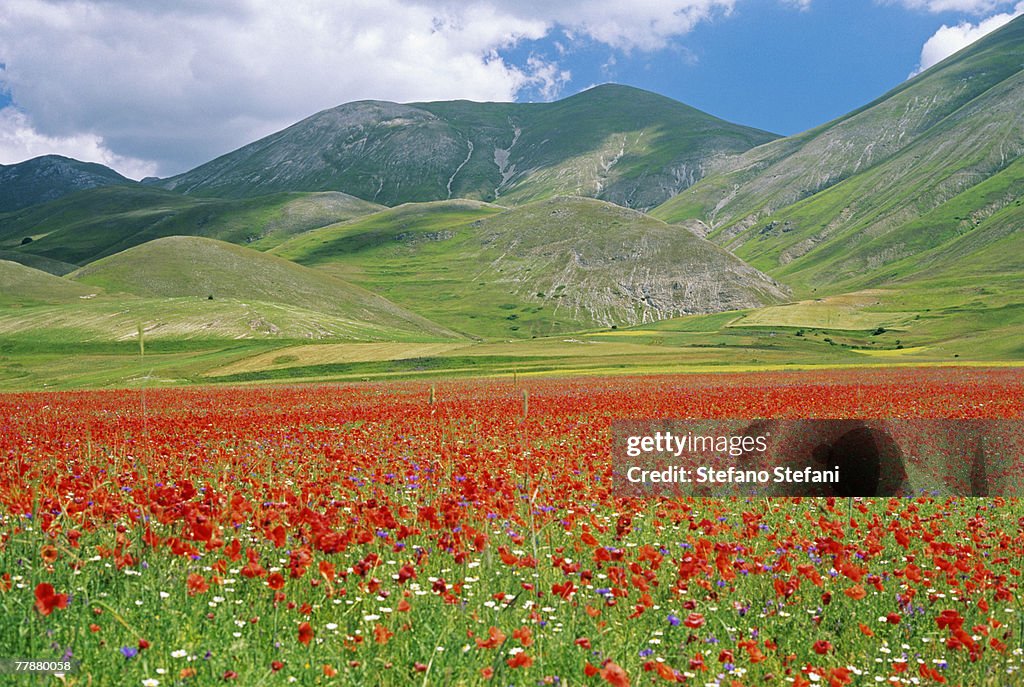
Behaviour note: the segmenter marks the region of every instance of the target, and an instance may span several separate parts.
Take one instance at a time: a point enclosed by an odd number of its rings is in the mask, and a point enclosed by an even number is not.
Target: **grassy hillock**
[[[334,277],[255,250],[201,237],[169,237],[152,241],[95,262],[69,275],[74,281],[102,288],[110,294],[121,293],[146,299],[162,298],[183,299],[182,309],[190,302],[198,314],[209,308],[203,301],[239,303],[243,307],[256,303],[271,304],[287,321],[299,310],[309,325],[305,337],[342,335],[359,338],[364,330],[376,339],[392,336],[404,339],[413,336],[431,338],[452,336],[451,332],[376,295]],[[276,334],[284,330],[273,318],[253,317],[249,329],[258,333]],[[330,325],[348,321],[350,331],[335,331]],[[318,329],[317,316],[324,316],[324,325]]]
[[[0,259],[0,307],[16,305],[20,306],[36,304],[63,303],[73,303],[97,293],[97,289],[17,263]]]
[[[342,224],[310,232],[278,246],[274,252],[295,261],[328,269],[454,329],[483,337],[531,337],[596,327],[626,326],[688,314],[752,307],[785,299],[785,289],[711,243],[635,211],[593,199],[561,197],[502,211],[494,206],[457,201],[404,206]]]
[[[142,186],[98,188],[74,194],[53,202],[34,206],[0,216],[0,249],[9,254],[27,256],[17,261],[29,263],[31,256],[78,266],[160,237],[180,235],[197,235],[263,248],[272,246],[297,233],[379,210],[380,206],[340,193],[285,193],[245,200],[227,200],[190,197]]]

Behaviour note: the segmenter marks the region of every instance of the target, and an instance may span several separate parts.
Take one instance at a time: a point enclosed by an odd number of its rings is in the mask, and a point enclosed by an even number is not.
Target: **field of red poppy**
[[[921,369],[495,381],[182,389],[0,394],[0,658],[77,663],[76,670],[49,680],[71,685],[273,685],[637,685],[679,682],[697,685],[1007,685],[1024,683],[1024,609],[1020,588],[1024,557],[1024,504],[1015,498],[619,499],[611,491],[610,422],[627,418],[764,418],[1024,418],[1024,380],[1018,370]],[[7,673],[0,684],[31,684],[40,677]]]

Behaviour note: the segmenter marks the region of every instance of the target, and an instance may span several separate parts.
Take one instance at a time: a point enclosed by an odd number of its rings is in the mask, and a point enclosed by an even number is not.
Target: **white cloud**
[[[139,179],[156,174],[156,167],[154,163],[114,154],[104,144],[102,138],[93,134],[83,133],[62,137],[48,137],[34,130],[25,114],[12,106],[0,109],[0,164],[11,164],[47,154],[59,154],[83,161],[100,163],[117,170],[129,178]]]
[[[717,13],[730,14],[735,4],[735,0],[687,0],[683,1],[647,0],[576,0],[572,2],[538,2],[538,12],[545,4],[555,6],[549,11],[551,20],[565,26],[570,26],[599,42],[624,50],[655,50],[665,47],[673,37],[688,33],[699,23],[713,18]],[[512,0],[510,6],[519,4]]]
[[[571,71],[559,69],[557,65],[546,61],[532,54],[527,61],[530,75],[523,84],[533,86],[543,100],[551,100],[558,96],[564,87],[571,79]]]
[[[909,76],[913,77],[1006,24],[1016,17],[1024,14],[1024,1],[1018,3],[1012,12],[997,14],[974,24],[967,22],[962,22],[954,26],[943,25],[925,43],[922,48],[918,68]]]
[[[899,4],[909,9],[924,10],[935,13],[950,12],[959,12],[977,15],[986,14],[1013,4],[1013,0],[883,0],[888,4]]]
[[[667,46],[673,38],[688,33],[700,22],[709,20],[720,14],[729,15],[738,0],[491,0],[490,4],[498,16],[513,18],[518,21],[539,20],[549,27],[562,26],[566,39],[575,40],[582,36],[621,50],[655,50]],[[420,6],[434,6],[445,0],[408,0]],[[446,6],[453,7],[464,6],[468,3],[453,0]]]
[[[410,101],[456,99],[508,101],[523,91],[556,98],[571,75],[558,63],[533,54],[524,64],[510,64],[498,51],[559,32],[559,40],[587,39],[624,51],[660,49],[699,23],[730,12],[736,0],[520,0],[494,0],[484,3],[450,0],[236,0],[164,2],[145,0],[2,0],[0,16],[0,89],[8,91],[23,116],[18,122],[24,147],[70,154],[70,142],[115,158],[155,161],[161,174],[175,173],[279,129],[318,110],[359,99]]]

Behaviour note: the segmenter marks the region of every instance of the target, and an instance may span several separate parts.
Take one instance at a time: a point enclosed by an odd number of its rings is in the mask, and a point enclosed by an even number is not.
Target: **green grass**
[[[813,290],[836,292],[871,284],[892,283],[916,273],[925,278],[937,271],[975,274],[964,267],[964,260],[991,263],[992,257],[1005,255],[1005,248],[993,250],[993,244],[1009,237],[1024,215],[1019,199],[1024,191],[1024,162],[1018,160],[961,192],[942,191],[942,185],[954,183],[959,169],[983,166],[985,157],[997,154],[997,143],[973,147],[968,151],[972,158],[952,164],[950,150],[937,145],[931,161],[918,160],[918,147],[935,143],[932,136],[888,163],[843,182],[779,212],[749,230],[736,250],[739,256],[807,295]],[[1020,270],[1019,260],[1006,270]],[[897,173],[900,165],[914,169]]]
[[[47,305],[0,310],[0,336],[39,336],[41,343],[55,336],[69,343],[99,341],[137,340],[137,325],[142,321],[147,341],[163,338],[184,340],[216,338],[226,340],[249,338],[317,341],[323,338],[356,341],[432,341],[446,338],[414,327],[403,328],[400,323],[359,319],[270,302],[230,299],[209,301],[204,298],[170,298],[162,299],[117,297],[91,301],[73,306]]]
[[[58,276],[63,276],[77,269],[78,265],[64,262],[13,250],[0,250],[0,260],[14,262]]]
[[[191,197],[147,187],[129,186],[99,188],[77,193],[47,204],[34,206],[0,216],[0,250],[25,256],[24,261],[35,260],[43,270],[51,263],[60,269],[61,264],[81,265],[157,238],[179,235],[205,236],[262,249],[271,247],[297,233],[379,210],[380,206],[340,193],[284,193],[241,201]],[[23,244],[25,237],[34,239],[31,243]]]
[[[451,332],[376,295],[322,272],[298,265],[282,258],[215,240],[197,237],[169,237],[153,241],[92,263],[70,275],[74,280],[100,287],[111,293],[126,293],[145,298],[205,299],[212,302],[225,299],[243,307],[252,302],[275,304],[282,313],[267,321],[265,328],[271,332],[282,329],[274,321],[281,317],[288,318],[290,309],[304,313],[304,318],[315,324],[316,313],[325,318],[323,335],[330,335],[330,323],[348,322],[348,329],[439,337],[452,336]],[[196,303],[197,314],[204,307]]]
[[[442,242],[454,239],[457,230],[460,235],[469,231],[466,226],[506,210],[499,206],[474,201],[457,200],[429,203],[406,204],[346,222],[331,225],[298,236],[274,248],[271,253],[303,264],[314,265],[337,261],[356,263],[365,258],[379,256],[400,260],[429,242]]]
[[[59,335],[45,338],[39,337],[6,339],[0,346],[0,390],[62,390],[88,388],[124,388],[179,385],[203,383],[203,372],[264,351],[277,343],[215,340],[211,341],[146,341],[147,355],[139,357],[137,342],[110,343],[106,342],[79,343],[63,341]]]
[[[113,297],[106,295],[76,303],[0,307],[0,389],[107,387],[255,381],[298,381],[475,377],[550,374],[606,374],[953,364],[1020,364],[1024,358],[1024,310],[1016,280],[1007,278],[965,283],[961,280],[935,280],[898,289],[875,289],[780,306],[677,318],[625,328],[602,328],[528,339],[468,341],[397,330],[381,323],[357,323],[293,306],[230,299]],[[138,358],[137,323],[146,326],[146,356]],[[519,310],[495,308],[496,314],[516,314]],[[270,333],[263,323],[273,323],[278,331]]]
[[[49,273],[13,262],[0,259],[0,307],[9,306],[20,306],[49,303],[72,303],[96,294],[98,290],[88,285],[83,285],[70,280],[55,276]]]
[[[453,329],[476,337],[517,339],[548,336],[601,326],[626,325],[696,311],[734,308],[776,302],[786,297],[780,288],[708,242],[635,212],[605,202],[579,198],[556,198],[502,211],[493,206],[460,201],[408,205],[302,235],[274,249],[274,253],[304,264],[318,266]]]

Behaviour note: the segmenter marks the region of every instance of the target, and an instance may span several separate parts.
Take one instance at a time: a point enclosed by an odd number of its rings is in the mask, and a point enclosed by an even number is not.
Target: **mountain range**
[[[747,310],[868,292],[906,309],[940,291],[955,303],[999,310],[1012,323],[1021,318],[1024,207],[1024,18],[1020,18],[846,116],[788,138],[721,120],[662,96],[625,86],[603,85],[551,104],[361,101],[337,106],[174,177],[133,182],[102,166],[51,156],[0,167],[0,255],[9,283],[27,283],[24,305],[38,304],[58,277],[26,278],[25,268],[66,276],[77,299],[82,284],[97,286],[99,298],[203,298],[272,302],[365,324],[400,323],[401,336],[523,338],[598,328],[641,325],[694,314]],[[326,326],[289,329],[306,337],[360,337]],[[241,336],[274,336],[274,327],[256,327]],[[4,302],[19,301],[13,285]],[[158,289],[146,281],[162,274]]]
[[[667,221],[696,223],[702,234],[806,294],[819,289],[846,290],[928,272],[956,270],[965,257],[991,252],[982,262],[1004,262],[1006,250],[1019,246],[1020,197],[1024,186],[1024,162],[1024,64],[1020,57],[1024,42],[1024,21],[1019,18],[864,107],[810,131],[755,148],[729,161],[731,169],[704,180],[660,206],[651,214]]]
[[[105,186],[118,186],[133,185],[133,181],[100,164],[80,161],[57,155],[47,155],[12,165],[0,165],[0,212],[15,210],[54,200],[76,191]]]
[[[463,101],[403,104],[364,100],[320,112],[288,128],[170,179],[152,182],[160,187],[192,195],[239,198],[284,191],[341,190],[369,201],[388,205],[460,198],[515,204],[556,195],[590,196],[640,210],[654,207],[700,179],[719,157],[740,152],[778,137],[766,132],[726,122],[668,98],[626,86],[603,85],[554,103],[475,103]]]

